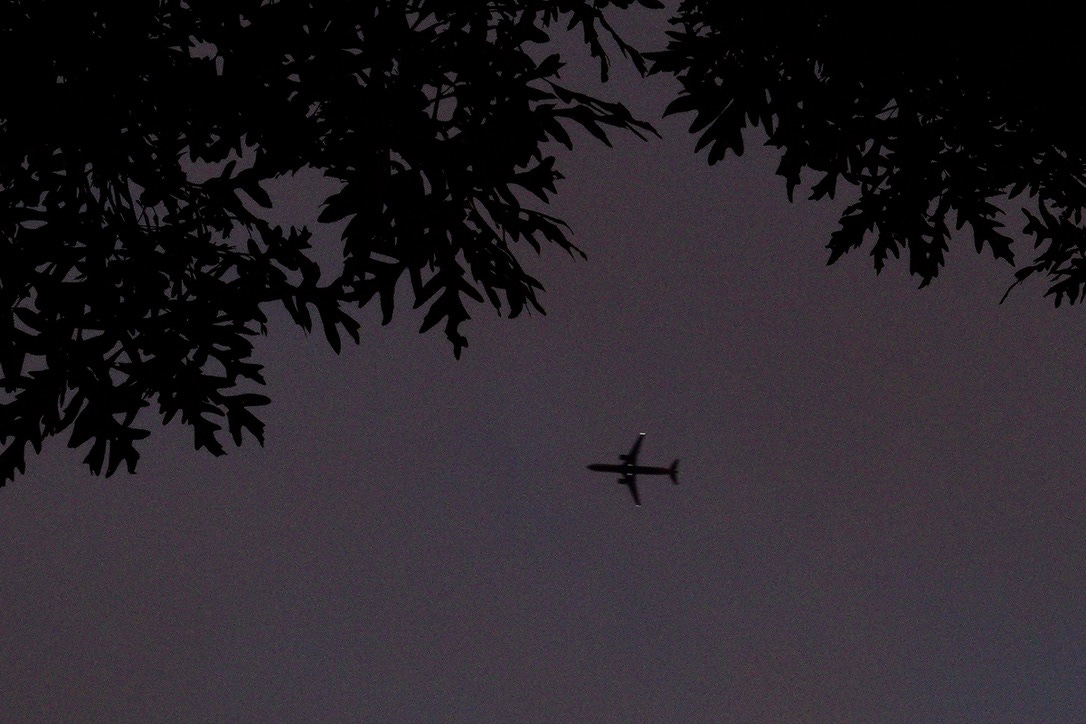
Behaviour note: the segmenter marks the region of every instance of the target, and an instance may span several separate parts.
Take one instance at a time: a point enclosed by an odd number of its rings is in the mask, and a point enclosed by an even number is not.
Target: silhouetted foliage
[[[521,241],[537,251],[546,242],[576,254],[562,222],[525,202],[528,194],[546,203],[560,177],[546,144],[572,145],[566,128],[577,124],[607,144],[606,128],[651,132],[624,108],[559,84],[560,59],[541,48],[554,22],[581,31],[606,80],[609,45],[645,71],[640,55],[615,35],[603,14],[611,7],[661,7],[656,0],[499,0],[484,3],[447,0],[230,0],[60,3],[41,0],[4,3],[0,11],[0,62],[6,70],[0,102],[0,294],[12,313],[3,315],[0,349],[4,395],[0,409],[0,480],[25,470],[24,449],[71,428],[69,447],[91,444],[85,461],[94,473],[112,474],[123,461],[133,471],[138,457],[134,443],[149,433],[133,425],[140,410],[154,402],[165,422],[177,416],[194,429],[195,446],[221,455],[223,425],[238,445],[245,430],[262,442],[263,425],[251,410],[269,399],[237,388],[263,382],[249,337],[265,332],[265,305],[281,303],[307,332],[315,314],[330,345],[339,351],[342,334],[359,340],[359,325],[350,312],[376,297],[388,323],[398,281],[405,276],[418,306],[426,307],[422,331],[442,323],[457,356],[466,342],[459,328],[469,316],[465,298],[516,314],[539,307],[540,284],[522,269],[513,247]],[[324,203],[320,222],[345,221],[342,273],[325,281],[308,251],[309,230],[275,226],[265,181],[305,168],[343,183]]]
[[[1002,230],[1000,200],[1026,193],[1033,199],[1023,231],[1035,240],[1036,259],[1016,272],[1013,286],[1036,272],[1047,274],[1055,303],[1080,301],[1086,289],[1086,235],[1081,222],[1086,200],[1086,148],[1083,141],[1078,30],[1043,13],[1013,15],[967,13],[932,16],[909,8],[874,15],[865,24],[853,11],[810,4],[783,12],[773,6],[736,6],[704,0],[684,0],[675,18],[666,51],[650,54],[654,71],[677,75],[683,88],[666,113],[695,113],[690,132],[700,134],[696,149],[708,148],[708,163],[715,164],[730,150],[741,155],[746,125],[761,126],[768,135],[768,144],[783,150],[778,173],[785,178],[790,200],[804,169],[815,173],[810,198],[833,197],[840,180],[858,189],[858,199],[848,205],[828,243],[830,264],[871,237],[875,270],[882,270],[888,255],[907,251],[910,271],[925,285],[938,275],[951,235],[949,225],[970,227],[978,253],[986,245],[994,257],[1013,263],[1012,238]]]

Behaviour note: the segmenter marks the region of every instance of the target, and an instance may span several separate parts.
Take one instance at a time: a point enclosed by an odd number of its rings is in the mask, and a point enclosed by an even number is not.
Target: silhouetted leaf
[[[268,193],[261,188],[258,182],[254,181],[241,187],[256,203],[265,208],[272,208],[272,202]]]

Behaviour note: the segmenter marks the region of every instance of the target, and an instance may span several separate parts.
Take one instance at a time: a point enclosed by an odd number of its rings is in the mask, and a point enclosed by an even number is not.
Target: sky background
[[[219,459],[193,452],[189,429],[154,424],[136,474],[95,479],[60,439],[29,460],[29,473],[0,490],[0,708],[7,720],[318,721],[651,721],[1086,722],[1086,501],[1081,309],[1054,309],[1038,283],[1019,288],[1000,306],[1012,270],[959,239],[939,280],[919,292],[903,260],[876,277],[864,249],[827,268],[825,246],[843,203],[787,203],[773,152],[749,135],[748,153],[708,169],[681,117],[657,124],[664,138],[646,144],[620,136],[610,151],[581,136],[576,154],[562,153],[563,182],[551,211],[569,221],[590,260],[577,262],[555,249],[523,260],[547,288],[547,314],[506,320],[481,307],[465,329],[471,344],[457,362],[440,330],[420,337],[421,316],[402,303],[391,327],[379,327],[377,309],[364,309],[363,343],[334,356],[318,333],[308,338],[279,311],[258,350],[274,405],[265,409],[267,447],[251,442]],[[612,476],[585,471],[588,462],[616,462],[643,430],[642,462],[661,465],[680,457],[680,486],[645,477],[640,509]],[[607,95],[624,97],[644,118],[658,118],[675,83],[621,74]],[[291,219],[315,218],[321,184],[299,177],[278,189]],[[627,22],[636,45],[659,45],[659,23]],[[338,254],[338,229],[317,230],[325,254]]]

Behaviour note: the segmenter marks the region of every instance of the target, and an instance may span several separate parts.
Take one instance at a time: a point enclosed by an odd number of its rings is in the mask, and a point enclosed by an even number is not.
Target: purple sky
[[[548,315],[505,321],[483,308],[466,329],[471,345],[457,362],[440,331],[418,336],[419,315],[403,305],[389,328],[366,309],[363,343],[336,357],[319,338],[307,339],[279,312],[259,351],[270,384],[266,449],[251,443],[219,460],[192,451],[189,431],[155,424],[136,476],[92,477],[58,439],[0,494],[0,709],[7,720],[320,721],[903,721],[1068,722],[1086,720],[1086,498],[1081,309],[1053,309],[1036,283],[997,303],[1011,279],[1009,266],[975,255],[968,237],[952,247],[947,271],[920,292],[901,261],[876,278],[864,250],[827,269],[824,247],[842,204],[787,203],[773,154],[753,141],[747,155],[708,169],[681,117],[658,124],[665,139],[647,144],[619,137],[613,152],[584,142],[567,156],[555,213],[569,220],[590,261],[573,261],[555,249],[526,263],[545,285]],[[681,458],[681,486],[644,478],[640,509],[611,476],[585,471],[587,462],[615,462],[641,432],[647,465]],[[656,78],[633,87],[642,116],[657,118],[673,85]],[[299,182],[287,191],[300,209],[314,193]],[[335,229],[317,235],[337,250]]]

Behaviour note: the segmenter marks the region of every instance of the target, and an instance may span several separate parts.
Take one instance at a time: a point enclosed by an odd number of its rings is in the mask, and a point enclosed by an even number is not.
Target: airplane
[[[677,485],[678,459],[673,462],[670,467],[661,467],[637,465],[637,458],[645,433],[642,431],[628,454],[619,456],[622,464],[604,464],[600,463],[587,465],[587,469],[598,472],[609,472],[620,473],[621,476],[617,482],[628,486],[636,505],[640,506],[641,502],[636,485],[636,475],[668,475],[673,483]]]

